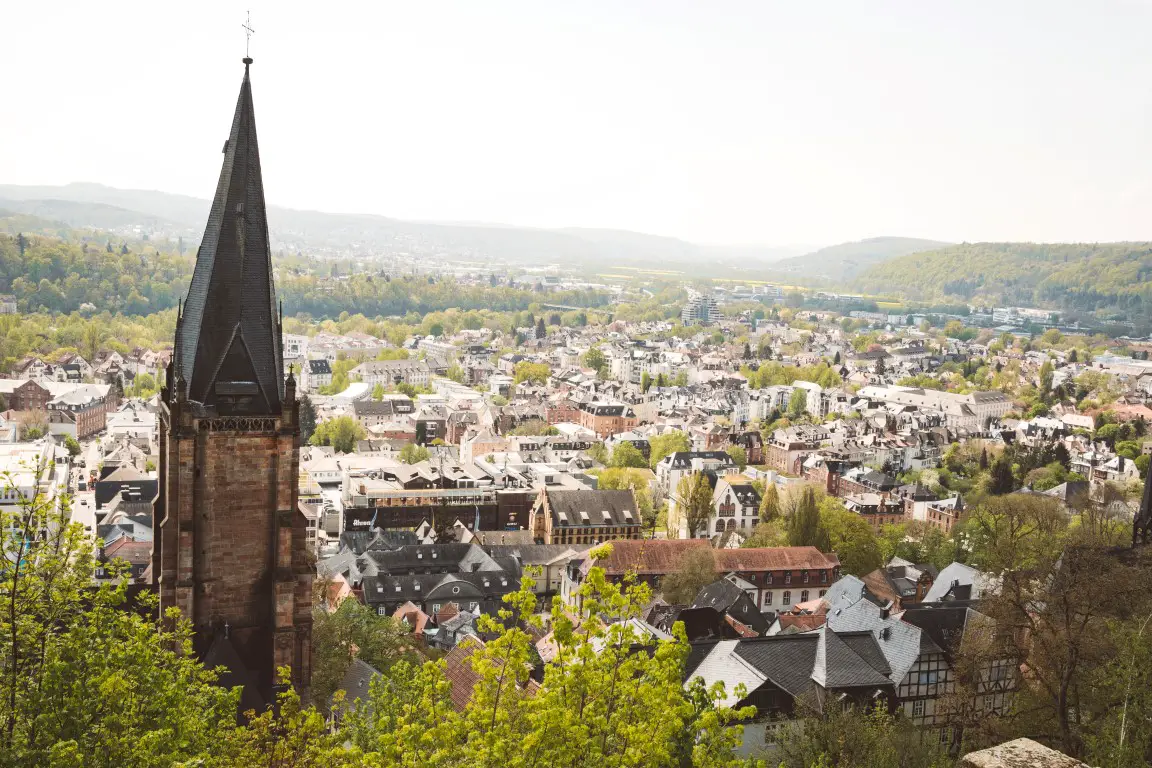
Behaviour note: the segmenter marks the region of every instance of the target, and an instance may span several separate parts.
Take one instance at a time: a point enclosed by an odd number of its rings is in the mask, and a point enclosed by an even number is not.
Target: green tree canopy
[[[551,372],[550,366],[543,363],[535,363],[525,360],[517,363],[514,367],[514,384],[518,384],[526,382],[541,385],[546,385]]]
[[[673,453],[689,451],[691,447],[688,435],[680,431],[672,431],[649,438],[650,452],[649,465],[654,469],[663,458]]]
[[[739,471],[743,472],[747,465],[747,455],[745,450],[742,446],[733,444],[727,447],[725,451],[737,465]]]
[[[759,510],[759,516],[761,523],[767,523],[777,520],[780,516],[780,505],[779,494],[775,483],[768,483],[761,495],[761,502]]]
[[[413,443],[407,443],[402,448],[398,456],[399,461],[406,464],[413,464],[428,460],[430,453],[428,449],[420,445]]]
[[[704,472],[697,472],[683,476],[677,485],[676,496],[677,513],[684,522],[688,538],[693,538],[702,533],[706,533],[706,528],[713,511],[712,502],[713,490]]]
[[[628,467],[637,468],[644,468],[648,466],[642,454],[631,442],[621,441],[612,451],[609,466],[615,468],[624,468]]]
[[[683,557],[677,570],[664,576],[661,582],[661,592],[665,600],[670,604],[691,604],[701,588],[720,579],[712,547],[701,547],[688,551]]]
[[[353,417],[345,415],[319,424],[314,431],[309,441],[312,445],[331,445],[338,453],[351,453],[355,448],[356,442],[365,438],[366,434],[364,429]]]

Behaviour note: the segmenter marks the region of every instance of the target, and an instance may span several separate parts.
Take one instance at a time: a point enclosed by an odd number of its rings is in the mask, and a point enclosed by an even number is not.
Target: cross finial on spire
[[[251,62],[250,54],[249,51],[251,35],[254,34],[254,30],[251,26],[250,17],[250,11],[247,11],[247,16],[246,21],[242,26],[246,34],[246,42],[245,63],[247,64]]]

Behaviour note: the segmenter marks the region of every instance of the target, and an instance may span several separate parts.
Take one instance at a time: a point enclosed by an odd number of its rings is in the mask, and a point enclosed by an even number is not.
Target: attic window
[[[379,585],[378,583],[377,588],[377,592],[383,592],[383,585]]]
[[[631,510],[623,510],[623,514],[626,520],[630,523],[633,521],[633,516]]]
[[[415,581],[414,586],[414,590],[416,591],[420,591],[421,587],[420,583]]]
[[[507,586],[507,580],[506,578],[502,578],[501,581],[501,586]]]
[[[482,583],[485,588],[489,587],[490,583],[488,579],[484,579]]]
[[[585,510],[580,512],[581,521],[585,523],[589,523],[590,519],[588,514]]]
[[[460,586],[454,586],[452,589],[452,593],[455,594],[459,594],[460,590]]]
[[[431,555],[433,559],[436,559],[438,555],[438,553],[436,552],[432,552]]]
[[[417,558],[420,559],[422,559],[423,555],[422,551],[417,553]]]
[[[611,523],[612,519],[609,511],[603,509],[602,513],[603,519],[605,523]]]
[[[401,590],[401,586],[398,584],[395,585],[395,590],[396,592],[400,592]]]

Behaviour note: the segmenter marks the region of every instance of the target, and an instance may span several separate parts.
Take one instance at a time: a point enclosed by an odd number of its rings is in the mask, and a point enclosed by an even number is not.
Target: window
[[[764,606],[771,606],[773,599],[773,593],[770,591],[766,591],[764,594]]]
[[[803,571],[802,574],[802,583],[806,584],[809,583],[809,572],[807,571]]]
[[[912,717],[923,717],[925,712],[925,701],[921,699],[913,701],[912,712]]]
[[[936,684],[938,681],[938,672],[934,671],[929,671],[927,672],[920,672],[918,675],[918,684],[927,685]]]
[[[995,696],[984,696],[983,701],[983,708],[985,712],[991,712],[995,710]]]
[[[479,602],[469,602],[469,612],[476,613],[479,609]]]
[[[821,583],[827,583],[828,579],[828,572],[826,571],[821,571]]]
[[[819,597],[823,598],[824,597],[826,596],[827,592],[827,590],[821,589],[819,592]]]
[[[804,603],[808,602],[809,598],[809,591],[804,589],[801,593],[800,602]]]
[[[948,744],[951,739],[950,728],[942,728],[939,733],[939,742],[942,744]]]
[[[791,601],[791,591],[783,591],[782,605],[789,605]]]
[[[785,573],[785,578],[784,583],[787,585],[791,584],[792,578],[792,573],[793,572],[789,571]]]
[[[433,607],[433,614],[438,613],[441,609],[441,605],[439,604],[434,604]]]

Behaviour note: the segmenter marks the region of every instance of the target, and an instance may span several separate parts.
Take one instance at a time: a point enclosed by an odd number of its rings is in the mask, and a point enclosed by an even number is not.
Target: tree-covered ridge
[[[819,249],[810,253],[781,260],[773,266],[773,270],[809,275],[837,280],[853,277],[873,265],[884,263],[893,258],[948,245],[942,241],[901,237],[876,237],[855,242],[843,243]]]
[[[91,311],[143,315],[175,307],[185,292],[192,273],[195,251],[180,254],[145,241],[110,240],[108,234],[58,230],[60,236],[21,233],[0,234],[0,292],[15,294],[20,312],[60,312]],[[375,317],[434,312],[450,308],[519,311],[541,301],[567,306],[596,307],[608,305],[610,295],[597,290],[574,290],[548,293],[505,285],[463,284],[451,278],[358,272],[350,275],[330,275],[331,265],[312,260],[292,259],[292,265],[277,259],[277,289],[289,314],[305,313],[315,317],[335,317],[344,312]],[[0,231],[11,232],[13,223],[47,224],[30,216],[0,217]]]
[[[964,244],[899,257],[869,269],[856,282],[857,287],[868,292],[893,292],[917,301],[959,300],[981,304],[1049,306],[1066,311],[1087,312],[1103,311],[1136,319],[1152,317],[1152,242],[1124,242],[1097,244],[984,243]]]
[[[119,241],[112,243],[105,234],[98,243],[94,238],[72,237],[68,239],[16,233],[0,235],[0,291],[15,294],[19,310],[27,312],[43,311],[72,312],[89,303],[98,311],[139,315],[173,307],[185,290],[191,275],[192,260],[189,256],[162,252],[150,247],[146,253],[127,247]]]

